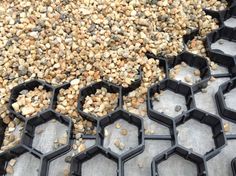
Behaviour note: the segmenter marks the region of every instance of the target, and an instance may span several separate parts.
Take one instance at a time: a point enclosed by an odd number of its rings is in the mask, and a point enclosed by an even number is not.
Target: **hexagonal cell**
[[[11,90],[11,96],[9,102],[9,110],[11,114],[25,120],[27,118],[34,116],[39,112],[46,109],[50,106],[52,97],[52,93],[53,89],[50,85],[42,81],[38,80],[31,80],[33,81],[26,82],[15,87]]]
[[[79,148],[76,147],[75,149],[74,144],[76,144],[75,140],[73,146],[69,152],[68,151],[63,155],[57,156],[56,158],[50,159],[48,174],[49,176],[53,176],[68,175],[70,170],[70,164],[71,158],[80,152],[82,152]],[[84,140],[84,141],[83,145],[86,149],[89,148],[95,144],[95,140]]]
[[[190,85],[195,89],[199,87],[203,87],[207,85],[206,84],[210,77],[210,70],[206,59],[197,55],[192,54],[187,52],[184,52],[177,56],[171,61],[170,66],[171,67],[170,72],[170,78],[181,81],[182,82],[186,84]]]
[[[199,110],[191,110],[186,114],[181,117],[180,121],[176,123],[178,133],[177,134],[178,143],[183,146],[193,150],[193,151],[198,153],[202,155],[206,155],[207,158],[216,155],[218,150],[220,150],[226,143],[226,141],[223,130],[223,126],[221,120],[216,116],[205,113]]]
[[[34,148],[44,154],[53,151],[69,147],[68,145],[71,134],[71,132],[72,124],[70,119],[63,116],[51,110],[49,110],[38,115],[34,118],[28,120],[26,127],[25,133],[26,133],[23,139],[23,142],[27,145]]]
[[[207,174],[205,163],[203,158],[202,158],[196,154],[192,153],[189,151],[179,146],[175,146],[160,154],[155,157],[152,163],[153,169],[154,167],[153,173],[154,171],[153,175],[162,176],[188,176],[197,175],[206,176]]]
[[[235,150],[236,146],[236,141],[234,140],[228,140],[227,143],[228,143],[227,146],[224,147],[219,154],[208,161],[207,160],[208,175],[211,176],[233,176],[231,165],[231,162],[236,156]]]
[[[120,110],[118,111],[113,113],[109,116],[109,120],[106,118],[102,119],[99,123],[102,129],[100,135],[102,138],[102,145],[106,148],[110,149],[114,152],[119,154],[123,154],[128,152],[132,150],[136,150],[142,145],[143,141],[143,126],[142,121],[140,118],[130,114],[127,112]]]
[[[235,99],[236,78],[234,78],[224,83],[220,86],[216,95],[216,98],[219,109],[219,113],[221,114],[223,118],[229,119],[232,121],[236,122],[236,116]]]
[[[177,118],[181,114],[186,111],[194,107],[194,103],[192,91],[190,87],[186,85],[179,82],[172,80],[168,79],[166,80],[159,82],[161,83],[156,84],[149,88],[148,93],[148,111],[150,116],[154,118],[156,118],[160,121],[162,121],[165,119],[166,124],[171,124],[172,118]]]
[[[36,154],[32,152],[31,153],[26,149],[22,147],[18,147],[20,148],[14,150],[14,153],[8,152],[0,154],[0,175],[11,176],[20,176],[24,175],[29,176],[38,176],[40,171],[40,166],[41,164],[40,157]]]
[[[106,151],[105,151],[101,148],[97,146],[94,146],[88,150],[72,158],[71,167],[71,175],[73,176],[82,175],[80,176],[103,175],[108,175],[115,176],[117,175],[118,165],[118,159],[112,152]]]
[[[118,107],[121,107],[121,91],[122,91],[121,87],[114,85],[114,84],[103,81],[102,81],[90,85],[82,89],[81,89],[79,98],[78,103],[78,110],[81,115],[82,116],[89,119],[90,120],[98,120],[111,113]]]
[[[124,175],[127,176],[150,176],[151,174],[151,163],[153,158],[157,155],[164,151],[170,147],[171,147],[171,141],[165,140],[145,140],[145,148],[143,152],[135,157],[125,162],[124,167]]]
[[[234,29],[232,28],[224,27],[224,26],[214,31],[207,35],[206,40],[206,47],[208,54],[212,61],[213,61],[229,68],[231,68],[235,63],[235,62],[234,58],[236,54],[235,51],[236,44],[235,46],[236,37],[236,33]]]
[[[12,122],[11,120],[8,124],[5,124],[1,119],[0,122],[0,153],[8,150],[12,148],[17,146],[21,141],[21,139],[23,132],[25,123],[21,121],[20,120],[15,118]]]

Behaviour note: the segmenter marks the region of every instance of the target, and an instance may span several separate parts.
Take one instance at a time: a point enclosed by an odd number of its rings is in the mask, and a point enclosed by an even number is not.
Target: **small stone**
[[[17,112],[19,112],[20,108],[19,104],[16,102],[12,104],[13,109]]]
[[[78,85],[80,83],[80,79],[75,79],[73,80],[69,83],[73,86],[74,85]]]
[[[200,70],[196,69],[194,72],[195,77],[196,76],[200,76],[201,72],[200,74]]]
[[[203,93],[207,93],[207,89],[205,88],[206,89],[201,89],[202,94]]]
[[[185,67],[188,65],[186,63],[182,61],[181,64],[184,68]]]
[[[188,75],[184,77],[185,81],[188,83],[192,82],[191,81],[191,79],[190,75]]]
[[[72,156],[67,156],[65,159],[66,164],[67,163],[70,163],[72,158]]]
[[[224,132],[229,132],[230,131],[230,127],[228,123],[224,123]]]
[[[70,172],[68,168],[64,169],[64,176],[69,176]]]
[[[121,126],[120,123],[116,123],[115,126],[117,129],[120,129]]]
[[[78,148],[78,152],[82,152],[86,150],[86,148],[85,144],[80,144]]]
[[[30,36],[36,39],[39,37],[39,33],[36,31],[32,31],[34,32],[30,32],[29,35]]]
[[[179,105],[176,105],[175,107],[175,111],[178,112],[183,108]]]
[[[62,138],[59,138],[58,142],[60,143],[58,144],[65,145],[67,142],[67,138],[65,137],[61,137]]]
[[[224,44],[224,41],[223,40],[219,40],[218,42],[220,45]]]
[[[121,132],[120,133],[124,136],[126,136],[128,133],[127,129],[121,129]]]
[[[6,168],[7,175],[8,174],[13,174],[14,172],[13,167],[10,165],[9,164]]]
[[[14,166],[16,162],[16,159],[12,159],[7,163],[11,166]]]
[[[35,112],[35,108],[31,106],[25,106],[27,107],[23,107],[22,110],[22,115],[30,115],[34,113]]]
[[[211,83],[212,82],[216,80],[216,78],[212,76],[210,79]]]
[[[105,128],[104,133],[104,134],[106,138],[109,134],[108,130],[106,129]]]

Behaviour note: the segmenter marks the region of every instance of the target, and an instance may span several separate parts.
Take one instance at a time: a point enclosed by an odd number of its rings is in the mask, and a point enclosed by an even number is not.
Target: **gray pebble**
[[[70,163],[72,158],[72,156],[67,156],[65,159],[66,164],[67,163]]]
[[[183,108],[179,105],[176,105],[175,107],[175,111],[178,112]]]

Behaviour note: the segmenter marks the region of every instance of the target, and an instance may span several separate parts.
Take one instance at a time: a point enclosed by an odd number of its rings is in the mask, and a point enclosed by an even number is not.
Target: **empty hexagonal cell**
[[[29,146],[31,146],[42,153],[46,153],[57,150],[66,146],[67,147],[71,133],[71,124],[72,126],[70,119],[67,118],[50,110],[49,110],[45,112],[41,114],[40,114],[34,118],[29,120],[27,123],[26,129],[26,133],[24,137],[24,143]]]
[[[164,176],[191,176],[200,175],[205,176],[207,172],[206,171],[204,160],[199,156],[190,152],[183,148],[178,146],[171,148],[155,157],[152,164],[154,169],[154,171],[153,175]]]
[[[12,122],[11,120],[8,124],[5,124],[1,119],[0,122],[0,153],[10,149],[16,146],[20,143],[24,128],[25,123],[21,121],[20,120],[15,118]]]
[[[143,125],[141,119],[133,115],[128,114],[127,112],[123,111],[120,110],[112,114],[109,118],[111,120],[104,119],[100,121],[100,126],[103,128],[101,132],[102,139],[102,143],[105,148],[109,148],[114,152],[120,154],[122,154],[138,147],[143,141]]]
[[[87,118],[94,119],[101,118],[115,110],[116,108],[121,106],[120,98],[121,94],[121,87],[103,81],[101,82],[95,83],[86,87],[82,89],[81,88],[78,104],[78,110],[81,115]]]
[[[191,85],[193,85],[193,87],[198,86],[206,86],[206,82],[209,80],[210,76],[210,70],[206,59],[197,55],[192,54],[187,52],[184,52],[176,57],[171,61],[170,66],[171,67],[169,75],[170,75],[170,78],[181,81],[182,82]]]
[[[167,123],[171,123],[171,118],[175,118],[177,117],[184,112],[190,109],[194,106],[194,102],[191,88],[189,86],[182,84],[179,82],[172,80],[168,79],[166,80],[161,82],[150,87],[148,91],[148,107],[149,115],[153,116],[153,118],[158,118],[158,120],[163,121],[163,118],[165,118]]]
[[[13,88],[11,92],[11,96],[9,102],[9,109],[11,114],[17,115],[22,119],[31,117],[35,115],[40,111],[47,109],[50,105],[52,97],[52,92],[53,88],[48,84],[42,81],[36,80],[31,80],[33,81],[26,82],[17,86]]]
[[[198,110],[192,110],[182,117],[180,121],[177,124],[177,136],[178,142],[179,144],[200,154],[210,156],[215,153],[213,152],[219,148],[221,148],[225,145],[226,141],[223,131],[223,128],[221,120],[216,116],[210,115]]]
[[[219,113],[221,114],[223,118],[229,119],[235,122],[236,121],[235,114],[236,116],[235,99],[235,94],[236,82],[236,78],[234,78],[224,83],[220,86],[216,95],[216,98],[219,109]]]
[[[115,176],[117,175],[118,163],[118,158],[112,153],[108,151],[104,151],[101,147],[95,146],[86,151],[85,152],[75,156],[72,158],[71,167],[71,175],[73,176],[82,175],[80,176],[85,176],[104,175]]]
[[[55,176],[68,175],[70,170],[70,164],[71,158],[82,151],[80,146],[78,147],[74,147],[74,145],[77,145],[75,141],[74,140],[73,146],[69,152],[68,151],[63,155],[58,156],[50,161],[48,175],[51,176]],[[83,148],[86,149],[94,145],[95,144],[95,140],[84,140],[83,144]]]
[[[168,149],[171,145],[171,141],[165,140],[145,140],[145,148],[143,152],[135,157],[125,162],[124,167],[124,175],[127,176],[150,176],[151,174],[151,164],[152,160],[155,156]]]

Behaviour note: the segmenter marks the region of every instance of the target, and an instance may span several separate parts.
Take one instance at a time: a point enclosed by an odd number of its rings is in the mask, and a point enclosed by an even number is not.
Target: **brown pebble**
[[[121,129],[120,133],[124,136],[126,136],[128,133],[127,129]]]

